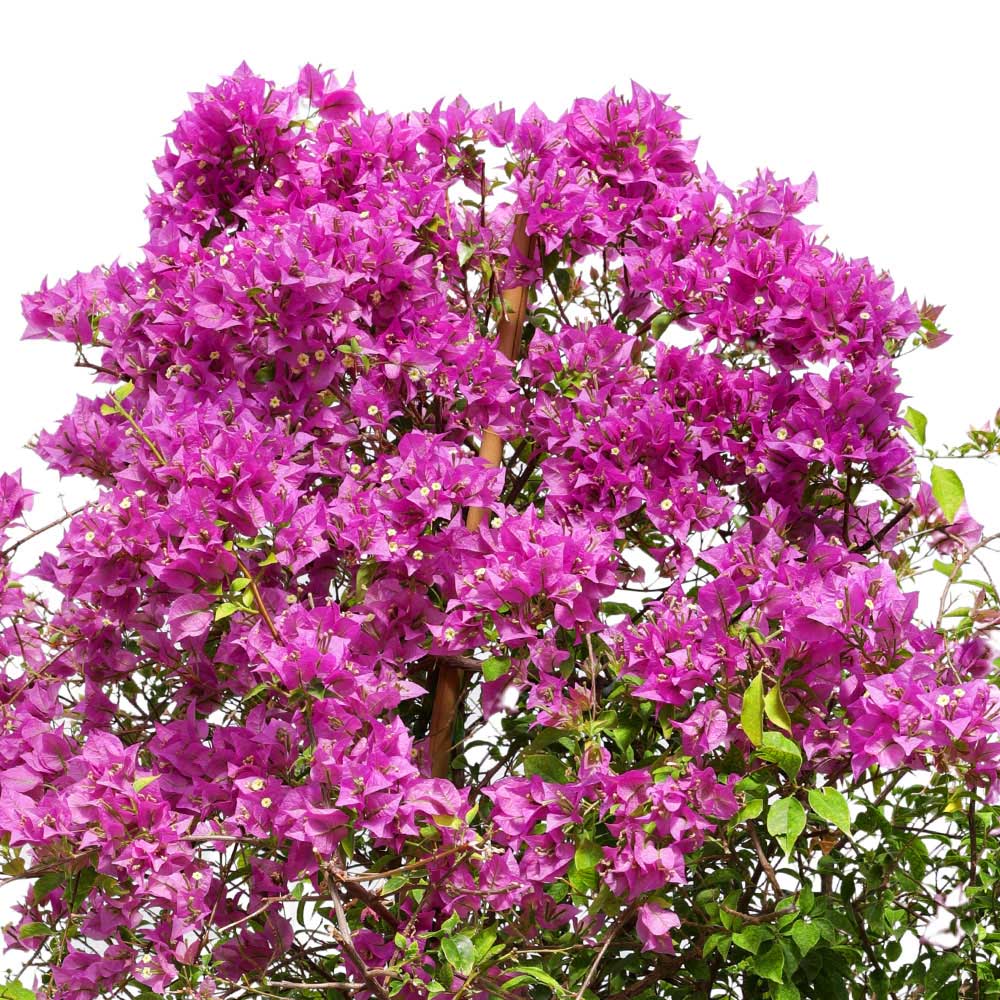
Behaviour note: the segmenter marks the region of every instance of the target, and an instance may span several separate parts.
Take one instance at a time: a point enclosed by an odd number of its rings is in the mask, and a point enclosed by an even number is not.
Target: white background
[[[555,116],[576,96],[597,96],[635,81],[671,96],[689,118],[687,133],[701,138],[699,158],[733,186],[764,165],[799,181],[815,170],[821,199],[810,215],[836,248],[889,270],[913,298],[948,304],[942,322],[956,336],[938,352],[921,352],[906,366],[904,387],[929,418],[930,443],[958,440],[969,424],[991,420],[1000,403],[996,309],[1000,204],[995,193],[1000,63],[991,3],[805,2],[488,2],[442,3],[144,2],[20,3],[6,7],[0,26],[2,236],[0,240],[0,470],[24,467],[27,484],[47,494],[36,510],[36,525],[58,511],[57,492],[65,487],[21,446],[68,410],[87,383],[68,346],[21,341],[20,293],[34,290],[46,274],[55,279],[119,258],[132,261],[145,238],[143,209],[152,163],[190,91],[199,90],[243,61],[281,85],[293,81],[305,61],[356,75],[359,93],[370,107],[404,112],[461,93],[473,104],[498,101],[521,110],[533,101]],[[976,517],[1000,530],[996,471],[959,463]]]

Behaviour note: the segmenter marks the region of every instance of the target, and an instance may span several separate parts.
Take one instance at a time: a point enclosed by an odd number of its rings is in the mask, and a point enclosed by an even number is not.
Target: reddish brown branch
[[[463,670],[442,659],[439,663],[429,733],[431,768],[434,777],[446,777],[450,774],[455,722],[463,685]],[[527,287],[523,284],[516,284],[503,291],[503,314],[498,325],[498,349],[513,363],[519,356],[527,303]],[[532,257],[533,241],[526,233],[526,215],[522,213],[515,216],[511,262],[517,254],[526,259]],[[484,428],[478,455],[494,466],[499,467],[502,458],[503,440],[490,428]],[[471,507],[467,516],[467,526],[471,531],[478,527],[487,511],[481,507]]]

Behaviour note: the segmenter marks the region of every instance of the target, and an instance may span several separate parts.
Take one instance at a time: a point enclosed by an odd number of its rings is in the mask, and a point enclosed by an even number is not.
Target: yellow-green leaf
[[[764,710],[768,718],[773,724],[791,733],[791,720],[783,701],[780,685],[774,685],[764,698]]]
[[[741,709],[741,726],[750,741],[755,747],[759,747],[763,741],[763,673],[758,673],[745,691]]]
[[[918,445],[924,446],[926,441],[926,435],[927,417],[921,412],[909,406],[905,412],[904,417],[910,429],[908,433]]]
[[[931,483],[933,494],[945,517],[950,523],[954,520],[965,498],[964,487],[958,475],[952,470],[936,465],[931,468]]]

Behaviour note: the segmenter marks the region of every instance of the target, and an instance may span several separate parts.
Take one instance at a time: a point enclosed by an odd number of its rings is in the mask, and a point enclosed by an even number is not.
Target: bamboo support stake
[[[463,684],[463,670],[443,660],[438,663],[437,681],[430,725],[429,740],[432,774],[436,777],[448,777],[451,770],[451,755],[456,714]],[[515,363],[520,353],[522,334],[527,304],[527,286],[520,284],[503,290],[503,312],[498,328],[498,347],[505,357]],[[489,427],[483,433],[478,455],[495,467],[499,467],[502,458],[503,440]],[[512,247],[522,258],[531,258],[532,240],[526,235],[526,214],[519,214],[515,217]],[[466,523],[469,530],[477,528],[486,512],[483,507],[471,507],[468,512]]]

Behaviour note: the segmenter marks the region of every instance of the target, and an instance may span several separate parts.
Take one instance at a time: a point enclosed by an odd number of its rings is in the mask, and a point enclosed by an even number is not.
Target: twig
[[[779,897],[784,894],[777,879],[775,871],[762,847],[755,825],[752,821],[747,823],[747,829],[762,868],[777,897]]]
[[[238,554],[234,552],[235,559],[244,577],[248,579],[255,603],[263,618],[274,640],[279,643],[283,641],[281,636],[265,604],[255,579]]]
[[[79,507],[65,513],[58,518],[18,539],[14,542],[0,551],[0,558],[7,559],[23,544],[51,529],[85,510],[89,504],[85,503]]]
[[[620,914],[605,937],[576,995],[575,1000],[581,1000],[595,978],[606,953],[614,940],[634,914],[638,906],[637,900]]]
[[[332,887],[331,896],[336,916],[337,930],[334,932],[344,950],[356,966],[362,977],[374,993],[382,1000],[390,1000],[389,995],[378,981],[372,974],[367,965],[361,957],[354,946],[352,933],[341,901],[336,887]]]
[[[873,547],[881,542],[886,535],[902,520],[911,513],[914,508],[912,502],[907,501],[899,509],[890,521],[879,530],[879,532],[869,538],[866,542],[855,545],[849,551],[860,554],[866,552]]]
[[[400,920],[394,916],[377,895],[358,882],[334,865],[327,865],[326,870],[335,881],[342,886],[347,893],[370,909],[397,930],[400,925]]]
[[[780,909],[776,909],[754,914],[749,914],[721,903],[722,910],[748,924],[762,924],[772,922],[790,913],[795,912],[796,908],[794,905]]]

